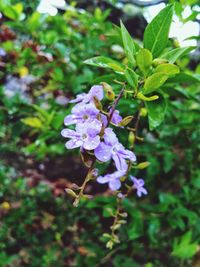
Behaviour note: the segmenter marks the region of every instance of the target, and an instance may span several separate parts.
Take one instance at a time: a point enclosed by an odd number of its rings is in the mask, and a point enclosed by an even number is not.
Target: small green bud
[[[65,192],[72,197],[75,198],[77,197],[76,193],[71,189],[69,188],[65,188]]]
[[[106,98],[111,101],[113,101],[115,98],[115,94],[112,87],[108,84],[105,82],[103,82],[101,83],[104,89]]]
[[[125,218],[129,215],[125,212],[123,213],[119,213],[120,216],[124,218]]]
[[[107,248],[112,249],[114,244],[113,241],[109,240],[106,245]]]
[[[136,166],[134,167],[138,169],[143,169],[147,168],[150,164],[150,162],[143,162],[141,163],[140,163]]]
[[[140,111],[140,116],[142,117],[146,117],[146,116],[148,112],[146,108],[141,108]]]
[[[117,125],[122,126],[126,126],[132,121],[133,117],[134,116],[128,116],[126,117]]]
[[[132,146],[134,144],[135,140],[135,134],[132,132],[130,132],[128,137],[129,145]]]
[[[118,223],[121,224],[126,224],[128,222],[125,220],[119,220]]]

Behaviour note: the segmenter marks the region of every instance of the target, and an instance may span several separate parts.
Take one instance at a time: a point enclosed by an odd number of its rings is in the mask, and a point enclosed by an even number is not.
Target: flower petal
[[[95,135],[99,134],[102,128],[102,124],[99,120],[95,119],[93,120],[89,120],[85,122],[85,126],[87,123],[87,133],[90,137],[94,137]]]
[[[121,181],[119,179],[116,179],[109,181],[109,188],[113,191],[118,190],[121,186]]]
[[[81,102],[87,94],[86,93],[82,93],[78,95],[77,96],[75,99],[69,101],[70,103],[74,103]]]
[[[121,157],[119,153],[112,155],[112,157],[115,163],[117,170],[122,171],[126,171],[128,168],[128,164],[127,164],[125,159],[122,157]]]
[[[107,146],[104,142],[101,142],[99,146],[94,150],[94,153],[97,159],[103,162],[106,162],[110,160],[111,158],[111,148],[108,144]]]
[[[113,131],[112,128],[106,128],[104,134],[104,140],[106,144],[113,146],[118,143],[118,139],[116,135]]]
[[[84,140],[83,144],[83,148],[87,150],[92,150],[96,148],[97,148],[100,143],[100,136],[96,136],[92,138],[88,137],[88,138]]]
[[[117,110],[115,110],[112,116],[111,121],[111,122],[115,124],[119,124],[122,120],[122,118],[119,114],[119,111]]]
[[[81,120],[82,119],[77,116],[73,114],[71,114],[69,115],[64,118],[64,124],[67,126],[73,124],[75,124],[81,121]]]
[[[97,178],[97,182],[101,184],[103,184],[108,183],[110,179],[110,175],[106,175],[104,176],[100,176]]]
[[[69,138],[76,138],[80,137],[80,134],[74,131],[75,130],[68,129],[64,129],[61,131],[61,135],[64,137]]]
[[[96,97],[98,100],[102,100],[104,95],[103,92],[103,87],[100,85],[96,85],[92,86],[88,94],[89,94],[91,98]]]
[[[79,139],[72,139],[68,141],[68,143],[67,141],[65,145],[67,149],[71,149],[76,148],[82,146],[83,142]]]

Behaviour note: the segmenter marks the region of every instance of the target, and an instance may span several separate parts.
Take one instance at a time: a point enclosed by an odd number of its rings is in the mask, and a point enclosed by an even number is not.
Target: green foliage
[[[199,65],[195,66],[188,54],[195,47],[177,48],[167,39],[174,6],[168,5],[147,27],[144,34],[144,45],[131,37],[123,24],[115,32],[115,37],[112,37],[113,27],[106,19],[109,11],[101,11],[98,7],[93,13],[81,11],[73,6],[53,17],[37,13],[34,8],[30,9],[33,3],[13,1],[12,7],[9,1],[1,1],[0,11],[3,15],[2,25],[0,29],[1,42],[0,46],[7,55],[1,56],[0,73],[1,84],[0,89],[0,140],[1,144],[0,159],[0,214],[1,218],[0,237],[0,266],[59,266],[141,266],[150,267],[199,266],[199,245],[200,241],[199,216],[199,194],[200,184],[199,157],[200,145],[199,104],[200,90]],[[87,189],[87,193],[95,192],[93,198],[80,202],[80,207],[74,208],[64,189],[70,185],[73,189],[74,182],[81,184],[85,170],[76,152],[67,152],[60,136],[64,117],[70,113],[71,105],[67,103],[78,93],[87,91],[90,85],[101,82],[110,83],[114,97],[125,83],[127,88],[124,97],[118,104],[118,108],[125,119],[123,127],[131,128],[139,113],[141,117],[134,149],[138,157],[138,163],[133,169],[135,176],[144,178],[147,184],[148,196],[139,200],[134,195],[122,201],[124,212],[128,214],[127,223],[118,229],[120,242],[114,246],[112,251],[107,250],[105,244],[110,238],[109,233],[116,207],[115,199],[106,189],[93,182]],[[128,141],[132,142],[136,135],[128,136],[123,129],[119,128],[120,139],[128,146]],[[175,3],[175,12],[181,17],[188,1]],[[122,48],[119,53],[111,49],[114,44]],[[59,97],[64,97],[66,104],[59,104]],[[99,164],[102,169],[106,167]]]
[[[167,44],[170,27],[172,21],[173,11],[173,5],[171,4],[164,8],[151,22],[146,28],[144,34],[144,48],[146,48],[151,51],[154,57],[156,57],[160,55],[166,46]]]

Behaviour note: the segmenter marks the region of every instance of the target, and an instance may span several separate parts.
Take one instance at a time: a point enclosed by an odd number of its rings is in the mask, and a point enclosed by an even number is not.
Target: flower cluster
[[[77,104],[71,109],[71,114],[66,116],[63,123],[67,126],[74,125],[74,130],[68,128],[61,131],[62,136],[69,139],[66,143],[66,149],[72,149],[80,147],[81,151],[87,151],[95,156],[98,161],[103,162],[107,162],[111,160],[115,163],[116,170],[114,173],[103,176],[99,176],[96,181],[101,184],[108,183],[110,190],[118,190],[121,186],[121,179],[126,176],[128,169],[128,162],[136,162],[136,155],[131,151],[126,149],[119,141],[113,130],[109,125],[110,122],[115,125],[119,125],[122,120],[118,110],[114,110],[111,107],[108,113],[102,111],[102,106],[100,101],[102,101],[104,96],[103,86],[99,85],[94,85],[87,94],[85,93],[79,94],[75,99],[69,102]],[[139,197],[143,194],[147,194],[147,190],[143,188],[145,182],[141,179],[137,179],[131,176],[134,185],[133,186],[137,191]]]

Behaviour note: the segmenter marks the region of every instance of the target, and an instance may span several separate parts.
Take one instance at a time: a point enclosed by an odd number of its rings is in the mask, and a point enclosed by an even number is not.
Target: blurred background
[[[84,60],[97,55],[106,56],[123,60],[124,56],[121,40],[113,35],[113,23],[119,25],[120,18],[134,39],[141,42],[146,24],[169,2],[159,0],[105,1],[93,1],[85,0],[75,1],[53,0],[30,1],[0,0],[0,145],[0,267],[26,267],[77,266],[152,267],[156,266],[181,267],[187,266],[200,267],[199,245],[200,241],[200,201],[199,197],[200,183],[199,157],[200,143],[199,105],[200,95],[199,78],[185,80],[170,93],[170,103],[166,111],[164,123],[153,131],[149,131],[147,119],[142,118],[138,134],[144,138],[144,142],[137,144],[135,148],[139,161],[149,161],[150,165],[147,169],[138,171],[137,176],[145,178],[149,195],[142,199],[137,199],[133,196],[123,202],[123,208],[128,214],[127,224],[120,229],[119,236],[121,243],[111,251],[106,249],[103,233],[108,232],[113,220],[108,211],[114,209],[116,204],[115,200],[106,187],[93,182],[87,186],[86,192],[95,196],[89,201],[81,202],[79,208],[73,208],[71,199],[66,194],[64,189],[74,183],[81,184],[86,172],[77,151],[66,151],[60,132],[63,127],[63,119],[70,112],[71,106],[68,102],[78,93],[87,92],[91,85],[101,83],[103,74],[112,82],[112,75],[107,71],[83,64]],[[199,46],[199,31],[200,9],[198,0],[180,0],[175,2],[175,14],[170,33],[170,43],[175,48],[181,46]],[[177,63],[181,69],[190,74],[200,75],[199,50],[198,48],[187,56],[183,56]],[[133,113],[137,112],[137,103],[133,103],[129,100],[122,100],[119,105],[122,115],[127,116],[131,107]],[[127,144],[127,136],[121,136],[122,141]]]

